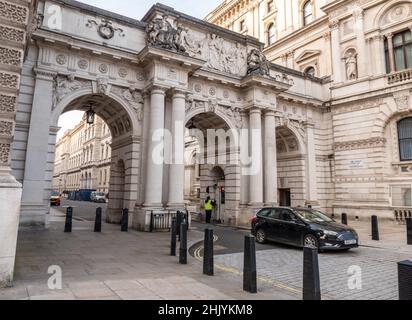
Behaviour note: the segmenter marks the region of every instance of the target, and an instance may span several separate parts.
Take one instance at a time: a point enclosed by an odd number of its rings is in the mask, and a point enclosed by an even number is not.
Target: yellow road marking
[[[283,283],[274,281],[275,280],[265,277],[261,276],[257,276],[258,281],[266,283],[276,288],[288,291],[294,294],[301,295],[303,290],[290,287],[287,285]],[[215,264],[215,268],[225,272],[234,274],[239,276],[243,276],[243,272],[235,268],[224,266],[219,264]],[[200,254],[200,253],[203,248],[202,244],[194,251],[194,255],[195,259],[201,262],[204,260]],[[333,300],[333,298],[323,294],[322,297],[328,299]],[[219,238],[216,236],[214,236],[214,242],[218,241]]]

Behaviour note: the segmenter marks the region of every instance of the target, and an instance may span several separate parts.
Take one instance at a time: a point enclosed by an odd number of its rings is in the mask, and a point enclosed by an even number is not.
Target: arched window
[[[310,66],[311,67],[306,68],[304,72],[307,75],[311,77],[315,77],[316,75],[316,71],[314,67]]]
[[[303,23],[305,27],[313,21],[313,9],[311,1],[309,0],[303,6]]]
[[[268,39],[267,41],[268,45],[271,45],[275,43],[276,39],[276,27],[274,23],[271,23],[268,28]]]
[[[400,160],[403,161],[412,161],[412,117],[409,117],[399,121],[398,126],[398,134],[400,153]]]

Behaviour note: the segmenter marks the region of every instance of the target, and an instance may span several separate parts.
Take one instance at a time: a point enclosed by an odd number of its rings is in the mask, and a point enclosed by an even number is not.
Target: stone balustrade
[[[397,222],[406,222],[407,217],[408,218],[412,218],[412,207],[397,207],[395,208],[394,209],[394,216]]]
[[[403,70],[398,72],[392,73],[388,75],[388,84],[394,84],[396,83],[408,81],[412,79],[412,69],[406,69],[408,70]]]

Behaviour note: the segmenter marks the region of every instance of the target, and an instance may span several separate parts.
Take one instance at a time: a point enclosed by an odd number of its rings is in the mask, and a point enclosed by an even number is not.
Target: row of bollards
[[[73,219],[73,209],[74,208],[70,207],[66,209],[66,215],[64,232],[67,233],[71,233],[72,231]],[[94,232],[99,233],[102,231],[102,207],[101,209],[100,207],[96,209],[96,215],[95,219]],[[123,209],[121,221],[121,231],[124,232],[128,232],[129,218],[129,213],[128,209]]]
[[[379,224],[378,216],[374,215],[372,216],[371,217],[371,234],[372,240],[376,241],[380,241]],[[407,239],[407,243],[408,245],[412,245],[412,218],[406,218]],[[346,213],[341,214],[341,220],[342,224],[347,225],[348,225],[348,217]]]
[[[177,239],[180,243],[179,252],[179,264],[187,264],[187,255],[188,251],[187,244],[187,240],[188,224],[187,219],[184,214],[178,211],[176,217],[172,219],[171,228],[171,245],[170,256],[176,256],[177,246]]]

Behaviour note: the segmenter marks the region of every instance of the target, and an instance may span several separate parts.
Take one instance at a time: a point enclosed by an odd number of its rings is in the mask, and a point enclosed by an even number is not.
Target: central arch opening
[[[186,124],[185,149],[185,157],[186,161],[185,170],[185,200],[188,206],[189,211],[197,213],[202,213],[204,218],[203,205],[208,196],[215,202],[215,208],[212,217],[212,221],[219,223],[228,223],[236,218],[226,209],[231,207],[236,208],[235,196],[238,191],[233,187],[226,188],[226,180],[233,181],[239,179],[236,175],[236,170],[232,169],[240,164],[233,162],[234,156],[238,150],[234,137],[234,133],[231,129],[230,125],[220,116],[211,112],[194,115]],[[236,182],[231,184],[235,186]]]
[[[57,210],[64,211],[65,206],[75,207],[74,214],[86,220],[93,221],[95,217],[93,208],[102,207],[105,220],[110,223],[120,223],[123,209],[134,209],[137,195],[132,185],[138,177],[127,176],[126,172],[137,165],[129,158],[134,149],[133,135],[134,129],[129,111],[115,99],[103,94],[86,94],[74,99],[62,108],[62,112],[58,115],[60,120],[58,126],[67,129],[59,134],[55,149],[55,158],[51,191],[52,195],[60,195],[60,203],[51,200],[50,205],[59,204],[63,207]],[[79,112],[84,114],[75,125],[67,123],[78,117]],[[90,114],[94,115],[94,119],[88,119]]]

